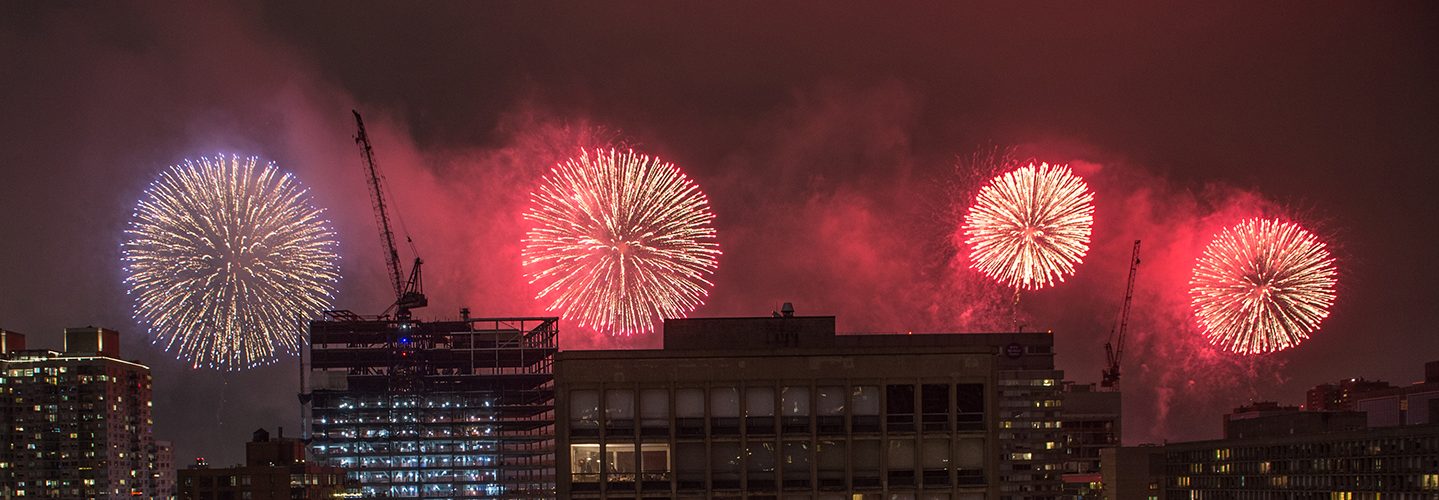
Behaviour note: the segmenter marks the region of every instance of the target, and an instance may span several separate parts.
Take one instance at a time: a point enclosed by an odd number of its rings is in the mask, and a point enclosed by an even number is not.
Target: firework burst
[[[702,304],[713,284],[706,278],[715,271],[720,253],[713,224],[715,218],[702,191],[674,165],[631,152],[595,150],[554,167],[531,195],[532,206],[523,217],[535,224],[524,239],[523,259],[529,281],[541,287],[536,297],[550,302],[549,309],[596,330],[613,335],[631,335],[652,332],[656,321],[684,316]]]
[[[308,191],[272,163],[257,168],[257,157],[218,156],[169,167],[148,189],[135,208],[122,248],[126,287],[133,300],[135,318],[150,332],[153,342],[195,366],[234,371],[271,363],[281,355],[295,354],[302,343],[303,321],[328,308],[339,277],[335,235],[322,217],[323,212],[310,204]]]
[[[971,247],[971,267],[1005,285],[1018,289],[1037,289],[1049,286],[1070,276],[1087,252],[1093,219],[1093,194],[1083,180],[1072,173],[1066,165],[1031,164],[994,178],[979,192],[964,219],[965,243]]]
[[[1334,301],[1337,273],[1333,259],[1323,243],[1313,234],[1294,224],[1274,219],[1250,219],[1225,229],[1217,235],[1198,260],[1190,283],[1192,302],[1199,324],[1213,345],[1239,354],[1264,354],[1296,346],[1318,328]]]

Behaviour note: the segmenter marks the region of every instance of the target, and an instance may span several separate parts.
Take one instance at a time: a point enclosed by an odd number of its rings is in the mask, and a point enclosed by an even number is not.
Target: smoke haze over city
[[[676,164],[708,194],[722,251],[709,298],[691,316],[764,316],[791,301],[800,315],[835,315],[841,332],[989,332],[1010,329],[1013,293],[970,270],[958,226],[975,190],[1007,159],[1068,164],[1096,193],[1092,247],[1073,277],[1053,287],[1021,295],[1023,328],[1053,331],[1057,366],[1078,382],[1097,382],[1123,293],[1132,240],[1144,241],[1124,370],[1125,444],[1214,437],[1221,413],[1255,399],[1285,401],[1318,383],[1359,376],[1407,385],[1439,350],[1434,226],[1439,138],[1439,11],[1425,3],[1325,3],[1309,5],[1055,5],[676,3],[388,4],[384,3],[124,4],[13,2],[0,5],[0,232],[8,239],[0,250],[0,327],[28,334],[31,348],[60,348],[62,328],[94,324],[122,331],[123,355],[153,367],[156,436],[175,441],[179,464],[201,455],[223,465],[241,459],[235,444],[262,426],[300,435],[297,359],[238,373],[192,368],[152,344],[132,315],[119,260],[124,228],[147,185],[167,166],[215,153],[257,154],[296,175],[333,223],[342,257],[336,308],[377,315],[392,301],[350,110],[362,111],[402,228],[424,260],[429,306],[418,317],[547,315],[520,263],[530,190],[551,167],[591,147],[631,148]],[[1250,358],[1210,348],[1193,320],[1188,293],[1191,268],[1215,231],[1251,216],[1296,220],[1327,241],[1338,266],[1338,299],[1318,332],[1297,348]],[[660,334],[615,339],[562,322],[562,349],[657,348]]]

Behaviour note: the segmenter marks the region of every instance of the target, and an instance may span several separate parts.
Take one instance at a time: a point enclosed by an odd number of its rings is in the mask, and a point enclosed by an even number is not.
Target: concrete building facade
[[[1041,333],[1018,334],[836,335],[834,317],[795,317],[787,315],[770,318],[713,318],[666,320],[662,350],[561,351],[556,362],[559,493],[562,498],[669,498],[976,499],[1025,498],[1030,491],[1004,492],[1003,478],[1052,460],[1053,486],[1041,494],[1058,496],[1058,374],[1053,370],[1052,335]],[[1003,444],[999,433],[1008,432],[1018,441]]]

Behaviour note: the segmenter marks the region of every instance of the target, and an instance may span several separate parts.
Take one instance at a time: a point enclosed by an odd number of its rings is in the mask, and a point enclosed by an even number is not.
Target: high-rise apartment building
[[[152,382],[149,367],[119,358],[119,333],[108,329],[89,327],[65,329],[64,351],[24,350],[23,336],[4,331],[4,354],[0,358],[0,405],[3,409],[4,445],[0,450],[0,476],[6,493],[15,497],[50,498],[166,498],[159,459],[161,452],[152,436],[151,403]]]
[[[366,318],[335,310],[327,320],[311,322],[307,367],[301,399],[315,461],[348,469],[363,496],[401,498],[554,498],[554,425],[552,360],[557,349],[558,318],[496,318],[430,322],[384,318]]]
[[[1045,333],[993,334],[836,335],[834,317],[797,317],[788,315],[758,318],[707,318],[666,320],[662,349],[561,352],[556,362],[559,493],[562,498],[683,498],[958,499],[1058,497],[1061,446],[1059,431],[1059,373],[1053,370],[1052,336]],[[1003,480],[1024,473],[1027,489],[1008,491]]]
[[[1001,348],[1002,357],[1009,358],[1028,356],[1046,358],[1050,363],[1012,366],[1002,364],[998,373],[998,413],[999,423],[998,440],[1001,450],[999,465],[999,500],[1045,500],[1056,499],[1063,495],[1062,468],[1066,457],[1064,446],[1066,439],[1061,420],[1063,408],[1063,372],[1053,368],[1052,340],[1049,344],[1005,345]],[[1021,349],[1025,350],[1022,355],[1016,352]]]
[[[1119,446],[1121,442],[1121,392],[1098,389],[1095,384],[1078,384],[1066,381],[1064,385],[1061,424],[1064,440],[1063,480],[1066,498],[1086,499],[1099,497],[1099,485],[1102,481],[1100,450]]]

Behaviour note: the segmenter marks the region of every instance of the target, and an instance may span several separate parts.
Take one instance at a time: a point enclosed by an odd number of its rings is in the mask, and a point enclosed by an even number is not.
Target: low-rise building
[[[1061,374],[1053,369],[1052,336],[1046,333],[986,334],[836,335],[834,317],[797,317],[787,314],[774,317],[677,319],[665,321],[663,349],[560,352],[556,358],[559,493],[561,498],[774,498],[869,499],[892,498],[1012,499],[1059,496],[1058,468],[1063,454],[1059,416]],[[1006,484],[1006,477],[1020,475],[1022,480]]]
[[[304,443],[298,439],[284,437],[282,428],[278,436],[272,437],[263,428],[254,432],[252,441],[246,443],[246,464],[226,468],[211,468],[201,460],[194,466],[178,471],[178,498],[182,500],[279,500],[343,498],[359,494],[354,482],[347,479],[345,469],[306,461]]]
[[[1165,444],[1165,495],[1173,499],[1267,498],[1358,499],[1432,499],[1439,495],[1439,425],[1363,429],[1338,432],[1265,436]]]

